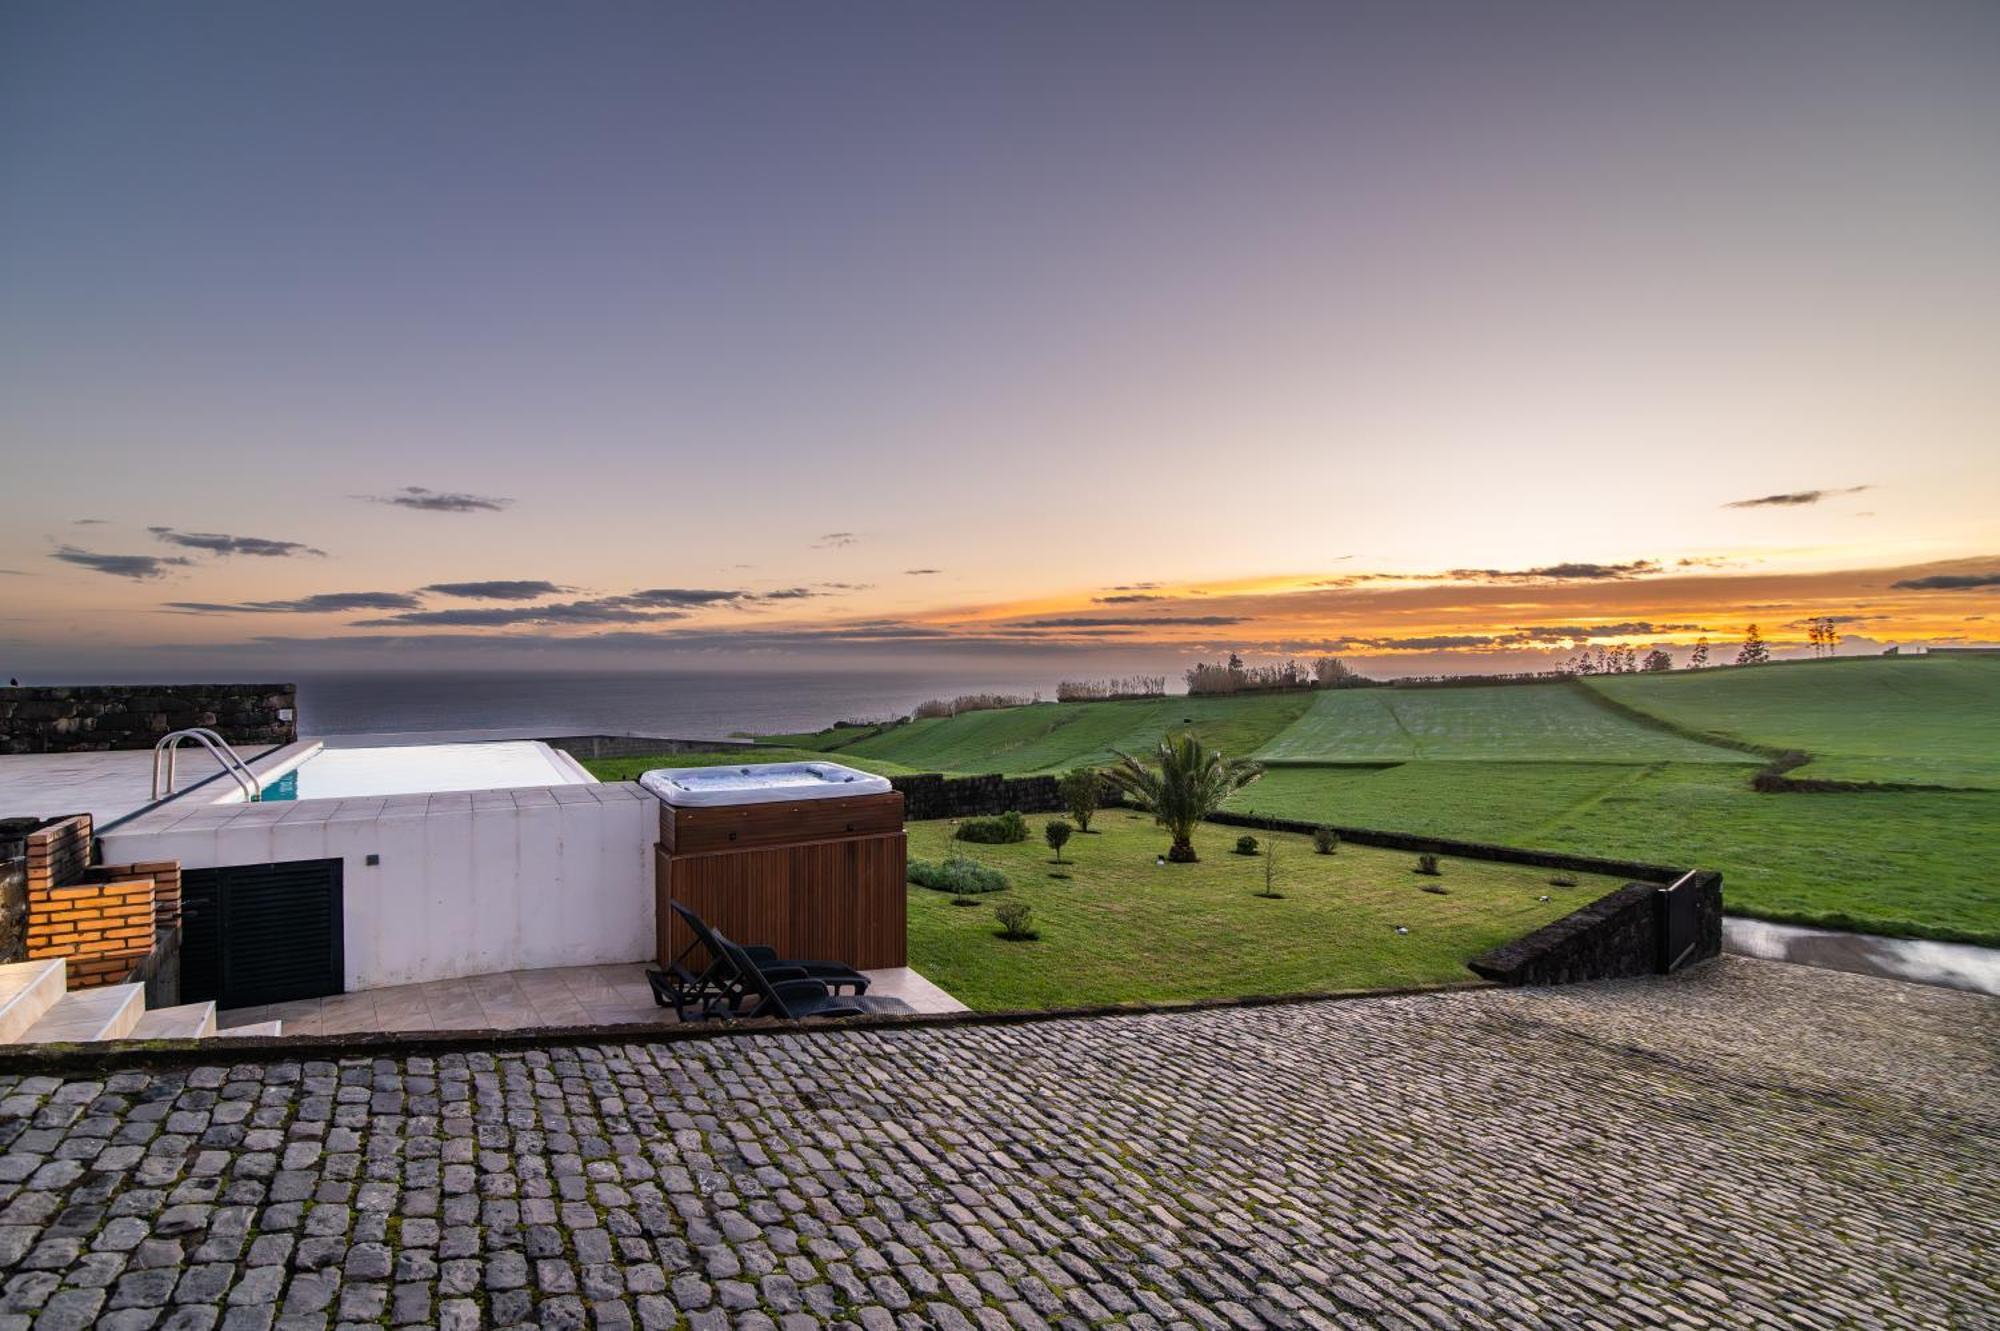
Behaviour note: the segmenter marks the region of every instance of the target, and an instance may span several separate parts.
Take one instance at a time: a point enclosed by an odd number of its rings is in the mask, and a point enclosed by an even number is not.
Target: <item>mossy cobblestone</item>
[[[77,1078],[0,1075],[0,1327],[235,1330],[378,1326],[606,1328],[1031,1328],[1993,1326],[2000,1205],[1999,1003],[1969,994],[1728,958],[1669,979],[980,1027],[773,1034],[681,1043],[569,1045],[505,1052],[243,1063]]]

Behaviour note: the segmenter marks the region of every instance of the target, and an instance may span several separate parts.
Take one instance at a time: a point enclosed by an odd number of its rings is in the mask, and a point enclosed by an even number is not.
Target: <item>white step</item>
[[[0,1043],[17,1042],[66,992],[66,960],[61,957],[0,965]]]
[[[214,1035],[219,1038],[255,1036],[279,1036],[282,1032],[282,1023],[279,1019],[262,1022],[219,1029]]]
[[[54,1042],[82,1042],[119,1039],[129,1034],[144,1012],[144,987],[137,984],[122,984],[68,992],[22,1034],[23,1043]]]
[[[198,1003],[148,1010],[142,1015],[130,1033],[130,1039],[202,1038],[216,1033],[216,1005],[212,1000]]]

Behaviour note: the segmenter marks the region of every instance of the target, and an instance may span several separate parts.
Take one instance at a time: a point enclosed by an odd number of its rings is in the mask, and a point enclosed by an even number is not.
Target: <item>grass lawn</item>
[[[1313,694],[1301,692],[1250,697],[1191,699],[1183,696],[1122,702],[1044,704],[969,713],[961,716],[917,721],[847,743],[840,732],[827,732],[841,762],[865,758],[889,761],[911,770],[971,774],[1000,772],[1018,774],[1059,771],[1078,764],[1109,765],[1116,749],[1134,753],[1152,746],[1169,731],[1192,730],[1207,744],[1231,755],[1246,756],[1298,719],[1313,701]]]
[[[1586,683],[1603,695],[1676,726],[1776,748],[1804,750],[1814,761],[1792,773],[1798,777],[2000,789],[2000,658],[1875,657],[1667,674],[1597,677]]]
[[[633,757],[581,760],[583,766],[601,781],[634,781],[646,771],[663,768],[716,766],[801,761],[836,761],[855,768],[886,776],[904,775],[912,770],[891,762],[792,748],[758,746],[754,750],[705,753],[673,753]]]
[[[1109,809],[1097,818],[1098,833],[1074,836],[1057,866],[1039,836],[1046,817],[1031,817],[1032,842],[1001,846],[952,843],[948,821],[909,825],[911,858],[941,860],[953,846],[1007,874],[1012,887],[959,908],[947,894],[911,885],[909,892],[910,963],[973,1008],[987,1010],[1385,987],[1471,980],[1467,959],[1531,931],[1617,887],[1620,880],[1584,877],[1575,888],[1550,887],[1545,870],[1446,859],[1439,879],[1414,874],[1412,855],[1344,846],[1334,856],[1317,856],[1304,836],[1263,837],[1278,846],[1278,900],[1259,898],[1265,860],[1232,852],[1238,829],[1208,826],[1195,837],[1201,863],[1160,867],[1154,861],[1168,840],[1146,815]],[[1032,943],[999,939],[992,903],[1011,898],[1032,904],[1041,937]],[[1427,882],[1448,888],[1446,896],[1422,891]]]
[[[1599,765],[1438,762],[1382,769],[1277,768],[1236,796],[1230,807],[1288,817],[1722,870],[1726,908],[1732,913],[1875,933],[2000,945],[2000,890],[1984,867],[2000,861],[2000,792],[1975,791],[1760,794],[1749,787],[1743,768],[1709,764]]]
[[[1271,739],[1255,756],[1265,762],[1388,762],[1414,760],[1680,762],[1757,762],[1753,755],[1690,739],[1617,712],[1587,691],[1565,682],[1542,685],[1417,689],[1353,689],[1314,694],[1312,706],[1298,721]]]

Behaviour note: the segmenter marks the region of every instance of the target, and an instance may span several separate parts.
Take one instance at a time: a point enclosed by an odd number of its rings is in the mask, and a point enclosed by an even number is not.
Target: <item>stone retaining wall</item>
[[[177,685],[106,685],[0,688],[0,754],[29,754],[150,748],[165,734],[188,727],[213,728],[235,746],[273,746],[296,741],[296,684],[181,684]]]
[[[890,777],[892,787],[904,794],[907,821],[988,816],[1014,811],[1026,814],[1064,811],[1059,789],[1059,778],[1049,775],[1018,777],[987,775],[953,778],[933,773]],[[1099,798],[1107,808],[1120,802],[1114,792],[1104,791]]]
[[[1467,963],[1480,976],[1511,986],[1560,984],[1663,973],[1672,959],[1665,957],[1666,893],[1651,883],[1631,883],[1542,928]],[[1697,925],[1694,949],[1683,964],[1708,959],[1720,954],[1722,929],[1721,874],[1703,872],[1675,890],[1695,893]]]

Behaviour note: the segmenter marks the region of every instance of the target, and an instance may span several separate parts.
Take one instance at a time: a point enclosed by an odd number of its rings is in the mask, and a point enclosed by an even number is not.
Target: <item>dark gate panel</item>
[[[187,871],[183,875],[182,1001],[214,998],[225,1010],[343,993],[342,860],[325,859]]]
[[[1699,896],[1695,873],[1690,872],[1670,886],[1660,890],[1657,896],[1656,928],[1659,941],[1659,972],[1668,974],[1677,969],[1693,955],[1699,943]]]

